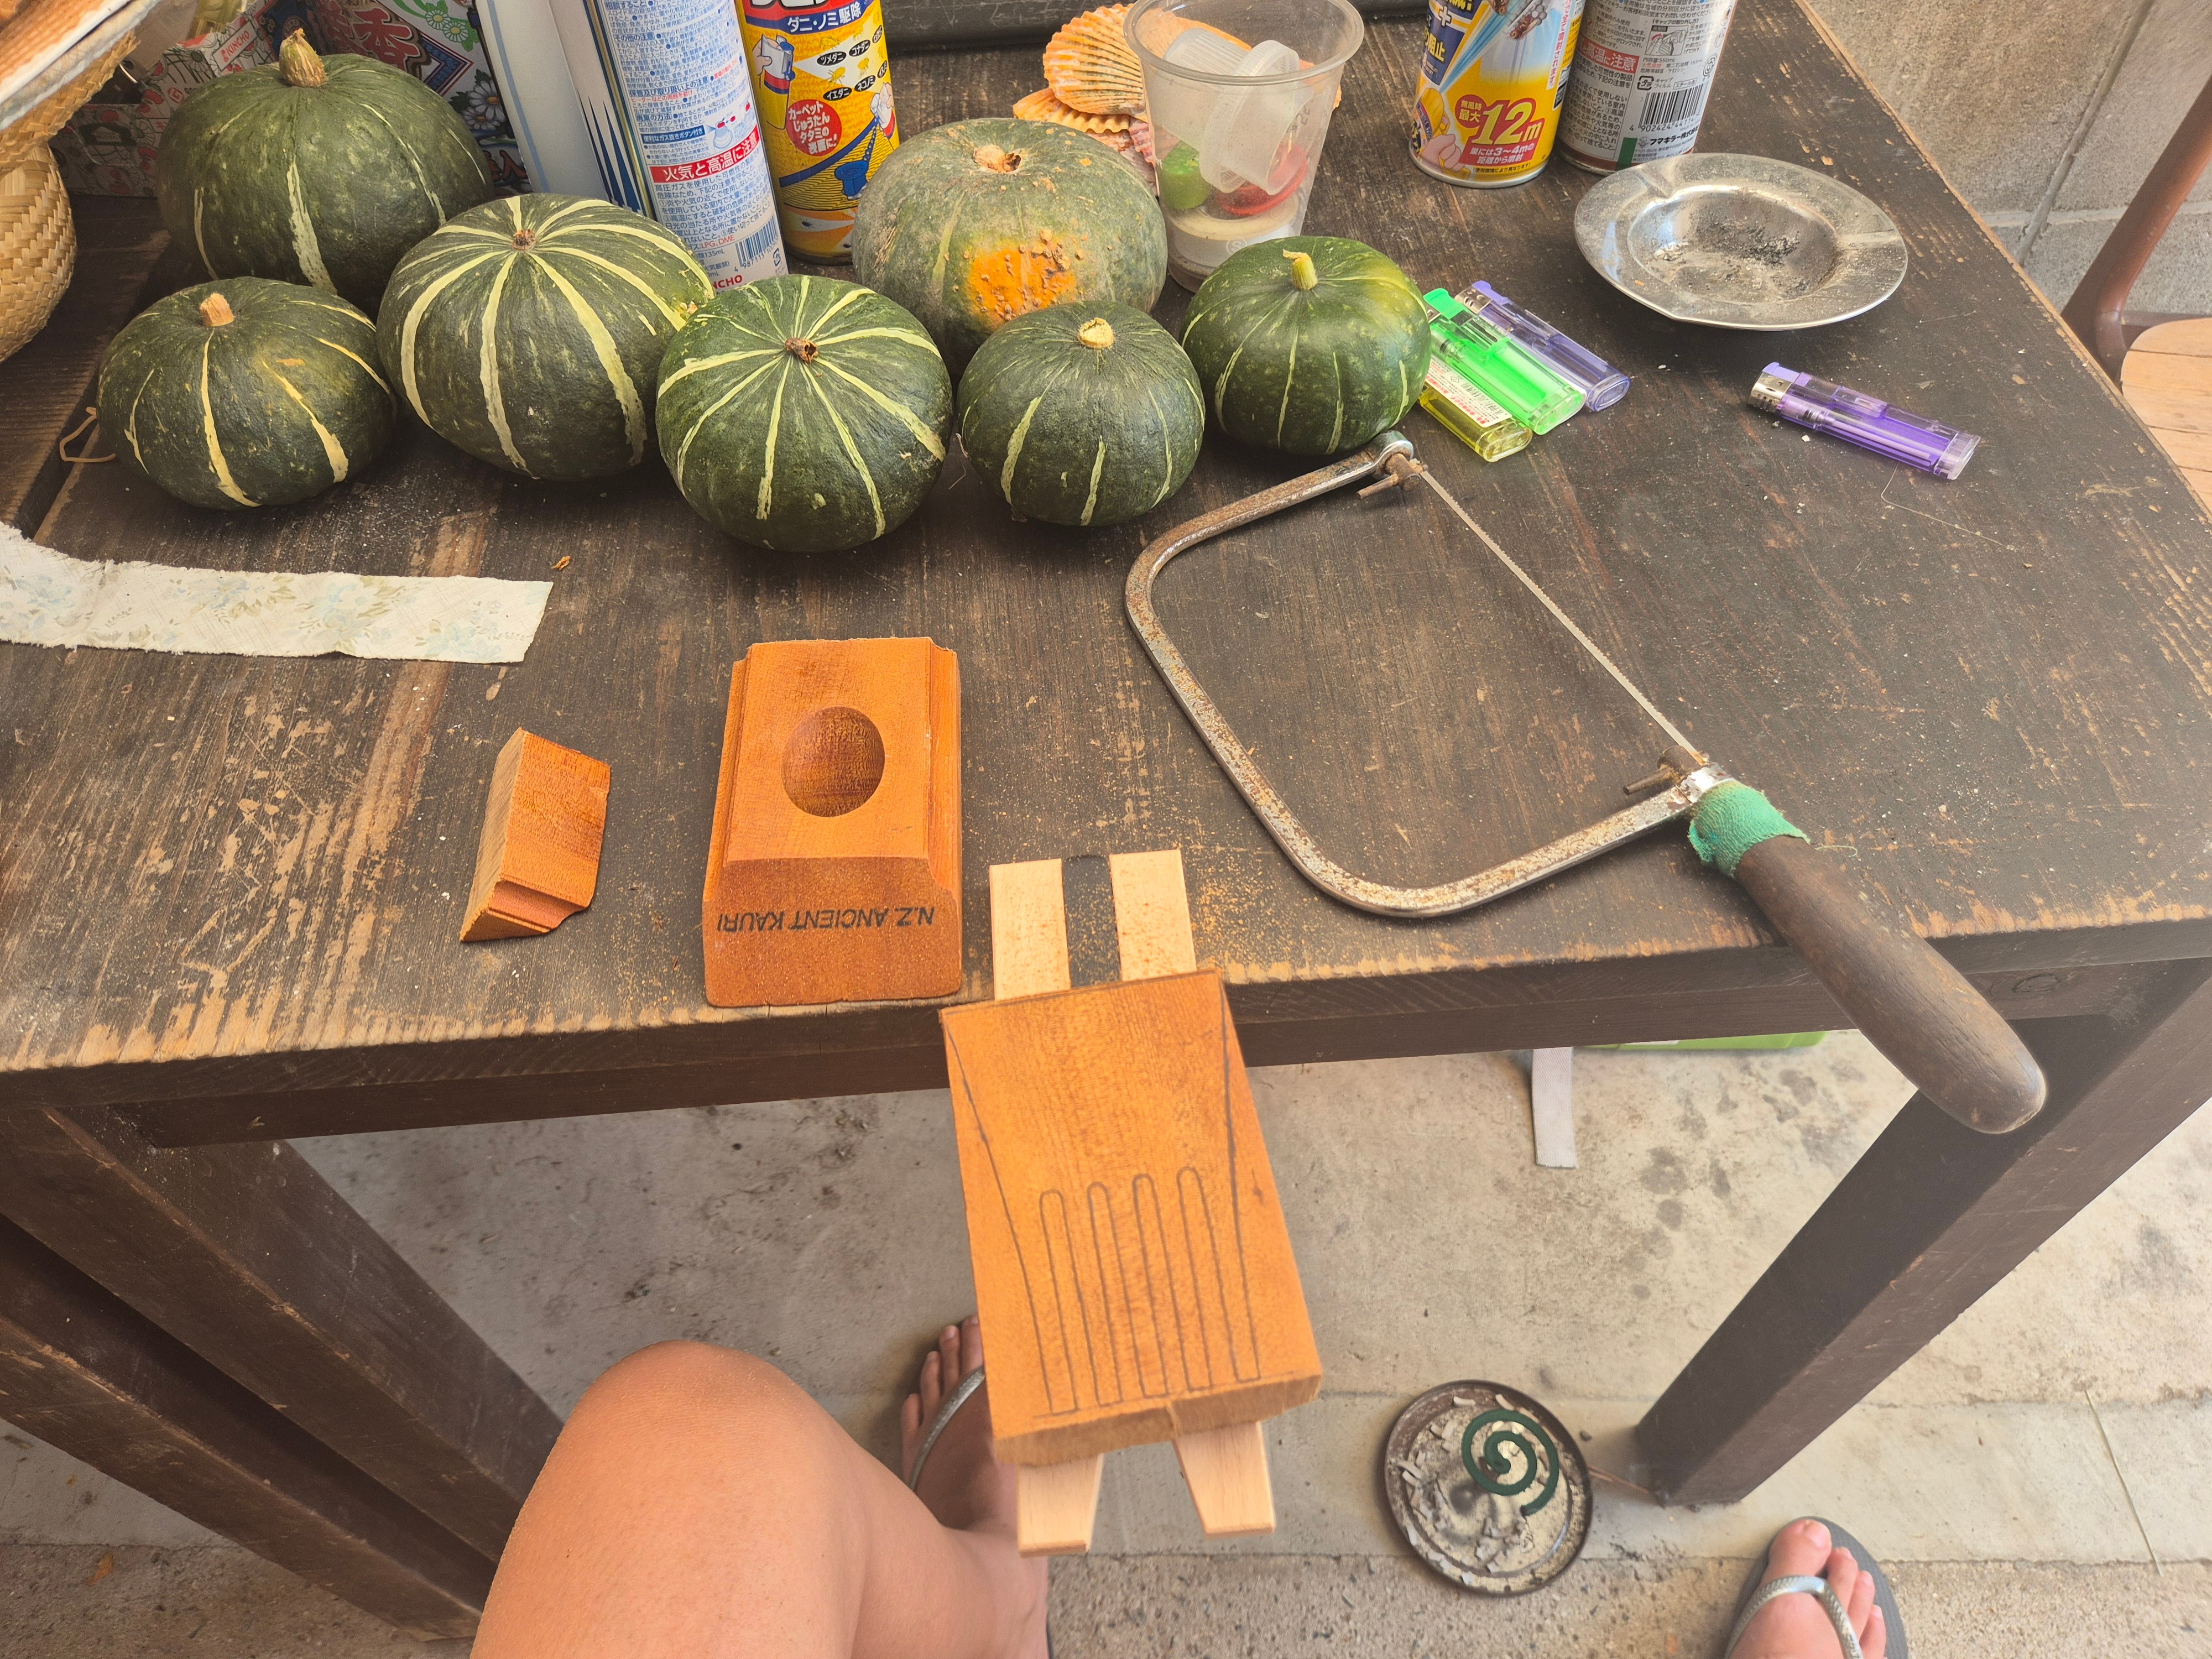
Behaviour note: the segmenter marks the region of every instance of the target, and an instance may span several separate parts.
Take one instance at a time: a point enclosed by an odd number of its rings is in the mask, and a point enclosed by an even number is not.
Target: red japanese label
[[[708,177],[737,166],[753,152],[760,142],[760,131],[756,128],[736,145],[719,155],[698,161],[665,166],[654,166],[649,171],[655,183],[678,182]]]
[[[784,125],[787,137],[799,149],[811,157],[827,155],[836,148],[842,134],[836,113],[828,104],[819,100],[805,99],[792,101],[787,109]]]
[[[1624,74],[1636,74],[1641,61],[1638,56],[1613,50],[1595,44],[1584,36],[1579,55],[1598,66]]]

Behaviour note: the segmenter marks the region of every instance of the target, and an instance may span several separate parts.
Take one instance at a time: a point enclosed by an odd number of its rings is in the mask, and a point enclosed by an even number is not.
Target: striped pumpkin
[[[392,398],[375,368],[375,326],[354,306],[318,289],[247,276],[187,289],[156,302],[118,333],[103,359],[96,390],[103,433],[125,465],[187,503],[219,508],[284,504],[305,500],[360,472],[384,447],[393,417]]]
[[[1206,392],[1217,428],[1245,442],[1302,455],[1327,455],[1362,444],[1404,417],[1423,386],[1429,352],[1426,313],[1418,290],[1399,266],[1371,246],[1343,238],[1301,236],[1263,241],[1233,253],[1201,284],[1188,309],[1182,343]]]
[[[374,312],[394,266],[407,250],[452,216],[489,198],[492,187],[483,153],[453,109],[412,74],[354,54],[320,58],[296,31],[284,42],[279,64],[221,77],[195,91],[165,129],[156,164],[156,185],[165,222],[175,245],[195,249],[211,277],[247,274],[322,287]]]
[[[714,292],[702,267],[678,235],[637,214],[598,200],[542,193],[502,198],[459,216],[415,247],[396,270],[378,321],[379,349],[395,386],[425,423],[468,454],[535,478],[579,479],[605,476],[637,465],[650,442],[656,373],[666,343]]]
[[[658,422],[662,453],[684,496],[703,517],[740,540],[782,551],[848,550],[886,534],[912,514],[929,492],[945,460],[953,407],[951,382],[938,349],[913,313],[869,289],[832,278],[788,275],[722,293],[671,343],[661,367]]]
[[[1194,465],[1205,430],[1205,402],[1196,376],[1174,336],[1144,313],[1125,305],[1058,305],[1013,319],[985,340],[963,375],[958,390],[959,426],[965,455],[1015,511],[1030,518],[1071,526],[1112,526],[1148,512],[1179,488]]]

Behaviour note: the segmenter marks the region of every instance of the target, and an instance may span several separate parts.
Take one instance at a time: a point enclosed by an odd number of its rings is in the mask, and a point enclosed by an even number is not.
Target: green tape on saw
[[[1703,861],[1733,878],[1742,857],[1756,845],[1778,836],[1791,836],[1804,842],[1809,838],[1785,818],[1759,790],[1734,780],[1723,782],[1702,797],[1692,810],[1687,836]]]

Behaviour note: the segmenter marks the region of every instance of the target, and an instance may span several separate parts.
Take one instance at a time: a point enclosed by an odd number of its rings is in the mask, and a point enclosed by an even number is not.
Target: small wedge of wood
[[[1075,1553],[1089,1548],[1105,1450],[1171,1439],[1208,1536],[1272,1531],[1274,1517],[1261,1421],[1316,1396],[1322,1368],[1218,974],[1196,969],[1180,853],[1171,851],[993,866],[991,882],[995,998],[943,1015],[979,1306],[988,1333],[992,1422],[1000,1455],[1018,1465],[1018,1539],[1024,1554]]]
[[[600,761],[519,728],[497,757],[489,791],[476,870],[460,938],[465,943],[546,933],[593,901],[611,785],[611,768]]]

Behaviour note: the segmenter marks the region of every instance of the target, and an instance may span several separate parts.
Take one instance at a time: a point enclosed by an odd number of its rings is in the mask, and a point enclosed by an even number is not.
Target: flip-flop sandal
[[[963,1406],[982,1386],[985,1380],[984,1368],[980,1365],[945,1398],[932,1421],[917,1452],[907,1484],[917,1492],[921,1474],[930,1453],[940,1436]],[[1049,1624],[1045,1635],[1048,1659],[1054,1650]]]
[[[1771,1547],[1756,1565],[1741,1600],[1723,1659],[1734,1655],[1754,1615],[1784,1594],[1811,1594],[1820,1600],[1839,1640],[1844,1659],[1864,1659],[1846,1610],[1823,1576],[1789,1575],[1765,1582]],[[1875,1584],[1875,1604],[1883,1614],[1888,1659],[1910,1659],[1904,1627],[1890,1583],[1871,1553],[1856,1539],[1835,1523],[1819,1517],[1800,1517],[1817,1521],[1829,1531],[1832,1547],[1845,1549]]]
[[[980,1366],[960,1382],[944,1400],[932,1420],[916,1454],[912,1469],[906,1480],[909,1487],[918,1491],[919,1481],[927,1457],[939,1437],[957,1413],[982,1386],[985,1379],[984,1367]]]

